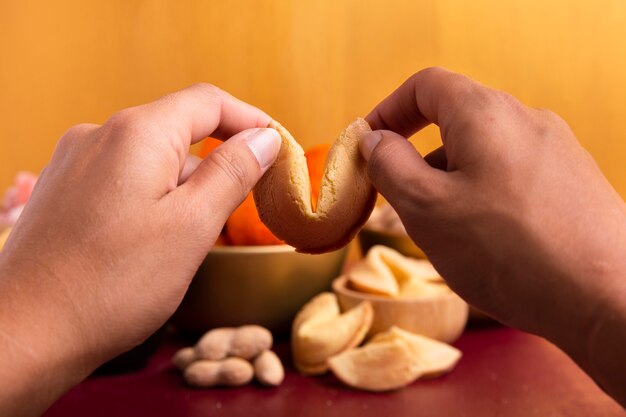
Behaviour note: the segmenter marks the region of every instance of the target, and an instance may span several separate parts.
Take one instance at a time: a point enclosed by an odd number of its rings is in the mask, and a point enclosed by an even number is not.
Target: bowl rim
[[[349,277],[347,274],[343,274],[333,280],[331,285],[334,292],[339,293],[363,300],[392,304],[392,303],[401,304],[432,303],[430,302],[445,300],[458,299],[467,304],[460,296],[450,289],[449,293],[434,295],[430,295],[417,298],[395,298],[387,297],[375,294],[371,294],[358,291],[348,288],[347,283]]]

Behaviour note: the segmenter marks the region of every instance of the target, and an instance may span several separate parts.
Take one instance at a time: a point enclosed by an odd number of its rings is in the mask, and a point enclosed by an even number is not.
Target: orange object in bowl
[[[316,145],[310,148],[305,152],[311,185],[312,203],[314,209],[316,206],[325,166],[325,164],[331,144],[319,144],[321,145]]]
[[[230,245],[242,246],[275,245],[284,244],[281,240],[274,236],[260,219],[251,192],[239,207],[231,214],[226,223],[225,231],[220,243]],[[330,144],[321,144],[309,148],[305,153],[311,183],[312,201],[314,208],[317,202],[326,159],[330,148]],[[200,158],[205,158],[223,142],[216,139],[206,138],[199,154]]]
[[[207,137],[204,141],[202,147],[199,152],[198,156],[203,159],[216,148],[221,144],[223,143],[223,142],[217,139],[209,137]]]
[[[230,245],[236,245],[249,246],[260,245],[275,245],[282,244],[282,241],[273,235],[269,229],[260,220],[252,194],[251,192],[239,207],[231,214],[226,223],[226,239]]]
[[[245,246],[268,245],[277,245],[282,244],[282,241],[275,237],[260,220],[251,192],[243,202],[231,215],[227,221],[225,230],[216,243],[216,245],[230,245]],[[202,147],[198,155],[204,159],[216,148],[223,142],[210,137],[205,139]]]

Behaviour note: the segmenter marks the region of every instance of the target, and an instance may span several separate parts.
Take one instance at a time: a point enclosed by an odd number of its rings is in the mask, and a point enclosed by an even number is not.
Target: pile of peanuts
[[[271,349],[273,342],[272,334],[265,328],[255,325],[248,325],[237,328],[217,328],[205,333],[194,347],[187,347],[180,350],[173,356],[173,364],[184,373],[184,378],[189,385],[202,388],[216,386],[240,386],[250,383],[255,376],[259,383],[268,386],[277,386],[281,384],[284,378],[284,371],[281,361]]]

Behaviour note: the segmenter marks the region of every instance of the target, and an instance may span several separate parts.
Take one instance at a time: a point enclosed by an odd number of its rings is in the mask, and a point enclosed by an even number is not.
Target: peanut
[[[188,384],[195,387],[230,386],[239,386],[244,385],[250,382],[254,375],[254,370],[252,365],[247,361],[243,359],[235,357],[229,358],[217,361],[207,360],[199,360],[190,365],[184,372],[184,377]]]
[[[196,353],[200,359],[219,360],[227,357],[234,356],[249,360],[255,357],[265,350],[269,350],[272,346],[273,341],[271,333],[266,329],[260,326],[254,325],[249,325],[236,328],[220,328],[209,331],[200,339],[196,346]]]
[[[271,386],[277,386],[281,384],[284,378],[284,369],[280,360],[274,352],[269,350],[264,350],[253,362],[256,378],[262,385]]]
[[[210,360],[219,360],[227,357],[230,349],[232,338],[236,330],[235,328],[218,328],[211,330],[202,336],[195,347],[198,358]]]
[[[197,359],[196,350],[192,347],[187,347],[181,349],[177,351],[172,360],[173,364],[180,370],[183,371]]]

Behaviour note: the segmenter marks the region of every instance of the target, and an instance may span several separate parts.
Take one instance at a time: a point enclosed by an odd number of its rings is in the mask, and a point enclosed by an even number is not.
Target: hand
[[[103,125],[81,125],[71,128],[61,139],[49,164],[41,176],[29,202],[13,231],[0,257],[0,350],[10,354],[0,360],[0,415],[40,413],[57,396],[105,361],[138,344],[162,325],[178,306],[197,268],[214,243],[230,213],[239,205],[276,156],[281,141],[276,131],[262,128],[270,121],[269,116],[210,85],[196,85],[149,104],[124,110],[114,115]],[[209,135],[228,140],[201,162],[187,154],[190,145]],[[11,402],[19,407],[14,409],[2,408]],[[25,400],[35,389],[37,394]]]
[[[410,236],[425,252],[452,288],[473,305],[506,323],[547,337],[567,351],[611,393],[626,403],[626,372],[621,355],[626,331],[626,207],[587,152],[581,147],[565,122],[550,111],[527,108],[509,94],[484,87],[463,76],[439,69],[428,69],[414,75],[373,110],[367,118],[373,129],[383,129],[364,138],[361,143],[371,181],[398,212]],[[405,138],[432,122],[440,127],[443,147],[422,158]]]

